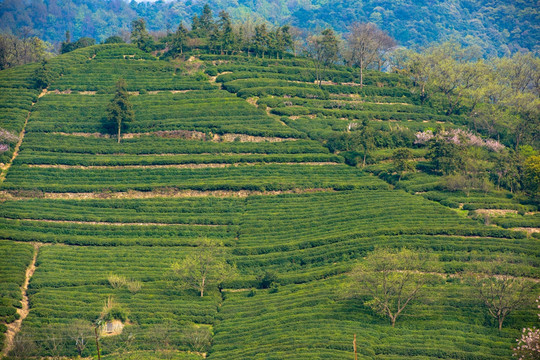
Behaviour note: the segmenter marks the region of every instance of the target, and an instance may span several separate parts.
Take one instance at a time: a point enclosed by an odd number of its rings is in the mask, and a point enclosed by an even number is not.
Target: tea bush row
[[[177,138],[172,134],[168,137],[161,137],[157,135],[144,135],[128,139],[123,139],[119,145],[115,139],[61,135],[50,133],[28,133],[21,147],[21,156],[26,152],[34,154],[52,155],[56,153],[59,158],[61,154],[75,154],[108,155],[116,154],[129,155],[151,155],[156,154],[179,155],[260,154],[276,155],[281,154],[329,154],[328,149],[316,141],[306,140],[271,142],[267,141],[259,142],[243,142],[239,141],[227,142],[217,142]]]
[[[49,192],[78,192],[125,191],[130,190],[149,191],[165,187],[195,190],[227,190],[236,191],[241,190],[272,191],[321,188],[350,189],[356,188],[371,189],[387,188],[386,184],[361,172],[344,165],[268,165],[261,164],[217,168],[190,169],[174,168],[110,169],[77,169],[39,168],[20,166],[12,168],[2,186],[3,190],[39,190]]]

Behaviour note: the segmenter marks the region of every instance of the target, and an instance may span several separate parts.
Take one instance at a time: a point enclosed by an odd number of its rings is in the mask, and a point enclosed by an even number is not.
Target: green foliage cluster
[[[268,0],[256,3],[243,2],[238,6],[214,0],[209,0],[209,4],[216,14],[223,10],[230,12],[232,20],[243,21],[251,15],[274,24],[289,24],[308,30],[331,26],[340,33],[346,33],[350,24],[355,21],[375,23],[406,47],[418,47],[449,38],[457,38],[461,43],[477,45],[485,49],[487,54],[503,54],[524,49],[537,50],[538,28],[533,3],[526,1],[508,3],[501,0],[451,1],[446,0],[433,4],[429,2],[408,0],[395,3],[381,3],[372,0],[353,5],[349,2],[341,0],[326,2],[308,1],[300,4],[294,3],[276,4]],[[46,41],[59,42],[64,40],[66,30],[71,30],[74,38],[88,36],[102,41],[126,28],[138,17],[145,17],[150,31],[172,30],[183,21],[188,23],[194,15],[201,14],[202,3],[182,1],[146,3],[104,3],[97,1],[83,2],[72,0],[60,5],[50,0],[29,3],[18,0],[0,8],[0,15],[3,20],[0,29],[4,32],[17,34],[20,30],[30,27]]]

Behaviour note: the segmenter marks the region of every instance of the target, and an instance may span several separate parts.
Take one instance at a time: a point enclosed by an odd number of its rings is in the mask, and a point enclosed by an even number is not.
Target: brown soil
[[[39,222],[56,223],[63,224],[61,223],[70,224],[98,225],[123,226],[194,226],[217,227],[224,226],[226,225],[203,224],[195,224],[173,223],[130,223],[108,222],[85,221],[63,220],[39,219],[17,219],[15,220],[26,221]]]
[[[129,165],[121,166],[123,165],[105,166],[91,166],[69,165],[32,164],[28,165],[28,167],[41,168],[76,169],[139,169],[162,168],[187,168],[191,169],[206,168],[222,168],[242,166],[253,166],[261,164],[260,162],[247,162],[243,163],[220,163],[198,164],[178,164],[156,165]],[[274,162],[271,164],[284,165],[316,165],[320,166],[327,165],[336,165],[339,163],[331,162],[303,162],[299,163],[289,162]]]
[[[250,97],[246,99],[247,102],[252,105],[258,108],[258,106],[257,102],[259,98],[257,97]]]
[[[202,197],[238,197],[242,198],[254,195],[268,195],[312,193],[319,192],[332,192],[336,190],[329,188],[297,189],[282,191],[252,191],[248,190],[232,191],[222,191],[220,190],[214,191],[180,190],[172,188],[167,188],[146,192],[136,191],[132,190],[125,192],[83,193],[43,193],[41,198],[52,199],[133,199],[156,198],[179,198]],[[0,191],[0,200],[25,200],[33,197],[16,196],[6,191]]]
[[[291,138],[269,137],[260,136],[256,136],[241,134],[235,134],[227,133],[229,134],[224,134],[218,137],[221,141],[230,142],[234,141],[247,142],[274,142],[291,141],[295,141],[298,139]]]
[[[106,325],[102,327],[100,335],[104,337],[120,335],[123,331],[124,325],[121,320],[114,320],[110,322],[113,324],[113,328],[114,330],[110,332],[106,331],[107,327]]]
[[[492,217],[504,216],[507,214],[517,214],[518,212],[517,210],[503,209],[479,209],[475,210],[475,213],[483,215],[494,216]]]
[[[396,272],[405,273],[411,273],[428,275],[432,275],[444,277],[449,278],[464,278],[463,274],[457,273],[452,274],[435,272],[423,271],[413,270],[415,271],[405,270],[396,270]],[[526,279],[535,283],[539,283],[540,279],[536,278],[524,277],[517,277],[506,275],[489,275],[492,277],[502,280],[510,278],[513,279],[517,278],[522,279]],[[478,273],[474,273],[469,275],[479,276],[481,277],[486,276],[486,274]]]
[[[14,343],[13,342],[15,337],[21,329],[22,321],[27,317],[30,310],[29,307],[29,303],[27,293],[28,285],[31,278],[35,271],[36,267],[35,265],[40,245],[42,244],[34,243],[34,253],[33,258],[29,266],[26,271],[25,280],[21,288],[22,300],[22,307],[16,311],[20,315],[19,319],[7,325],[7,330],[5,336],[5,346],[3,350],[2,355],[6,357],[13,347]]]
[[[189,168],[193,169],[198,168],[224,168],[239,164],[178,164],[156,165],[127,165],[123,166],[119,165],[109,166],[91,166],[69,165],[56,165],[40,164],[38,165],[28,165],[28,167],[43,168],[75,169],[136,169],[159,168]]]
[[[164,131],[140,133],[127,133],[122,135],[122,139],[129,139],[138,137],[155,135],[160,137],[169,138],[201,139],[203,139],[207,136],[203,132],[183,130],[181,131],[175,130],[173,131]],[[238,134],[228,133],[221,135],[215,134],[212,141],[219,142],[231,142],[235,141],[246,142],[270,142],[293,141],[298,140],[294,138],[266,137],[262,136],[255,136],[243,134]],[[72,133],[58,132],[54,132],[53,134],[68,136],[93,137],[98,138],[107,138],[116,137],[107,134],[97,133],[86,133],[76,132]]]
[[[512,230],[519,231],[524,231],[528,233],[530,235],[534,233],[540,233],[540,228],[528,227],[519,227],[517,228],[512,228]]]
[[[242,288],[244,289],[224,289],[221,291],[232,292],[232,293],[241,292],[249,291],[252,289],[246,288]]]

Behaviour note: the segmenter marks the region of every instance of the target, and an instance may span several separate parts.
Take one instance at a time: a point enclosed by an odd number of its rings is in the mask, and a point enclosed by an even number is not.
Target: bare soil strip
[[[334,188],[315,188],[311,189],[296,189],[284,191],[253,191],[249,190],[231,191],[218,190],[214,191],[181,190],[173,189],[162,189],[153,191],[145,192],[131,190],[126,192],[106,192],[84,193],[43,193],[35,194],[31,193],[28,197],[10,193],[6,191],[0,191],[0,201],[15,200],[27,200],[33,198],[58,199],[134,199],[163,198],[180,198],[203,197],[238,197],[243,198],[255,195],[265,195],[270,196],[284,194],[295,194],[325,192],[335,192]]]
[[[50,94],[63,95],[72,95],[70,94],[79,95],[96,95],[98,91],[78,91],[69,89],[61,91],[57,89],[44,93],[39,97]],[[181,93],[186,93],[195,90],[160,90],[156,91],[148,91],[147,94],[154,95],[161,93],[170,93],[174,94]],[[135,96],[141,95],[139,91],[130,91],[129,94]]]
[[[131,223],[109,222],[87,221],[61,220],[45,219],[8,219],[11,220],[28,221],[37,222],[41,222],[56,223],[63,224],[61,223],[72,224],[79,224],[113,226],[194,226],[215,227],[226,226],[228,225],[216,224],[208,224],[186,223],[154,223],[150,222],[140,223]]]
[[[215,134],[211,140],[215,142],[232,142],[236,141],[241,142],[273,142],[292,141],[296,141],[299,139],[293,138],[269,137],[248,135],[244,134],[226,133],[221,135]],[[175,138],[194,139],[198,140],[205,139],[206,135],[205,133],[196,131],[189,131],[164,131],[140,133],[127,133],[122,135],[122,139],[130,139],[145,136],[152,136],[152,135],[165,138]],[[67,136],[72,136],[102,138],[115,138],[115,136],[99,133],[86,133],[76,132],[72,133],[58,132],[52,132],[51,134]]]
[[[44,168],[73,169],[142,169],[165,168],[187,168],[191,169],[202,168],[222,168],[244,166],[254,166],[260,164],[292,165],[309,165],[314,166],[337,165],[339,164],[335,162],[274,162],[270,163],[258,162],[244,162],[240,163],[235,163],[229,164],[225,163],[195,164],[178,164],[156,165],[128,165],[96,166],[66,165],[38,164],[31,164],[27,167]]]
[[[25,132],[26,127],[33,108],[36,103],[37,102],[33,102],[25,120],[23,127],[19,135],[19,139],[15,147],[12,157],[8,163],[4,165],[0,172],[0,184],[5,180],[8,171],[18,154],[21,145],[24,138]],[[46,94],[48,90],[44,89],[39,95],[38,98],[40,98]]]
[[[527,232],[528,235],[532,235],[534,233],[540,233],[540,228],[530,227],[519,227],[515,228],[512,228],[512,230],[519,231],[523,231]]]
[[[36,267],[35,265],[40,245],[42,244],[34,243],[34,253],[33,258],[29,266],[26,271],[25,280],[22,287],[21,286],[22,302],[21,300],[22,305],[21,309],[17,309],[17,313],[20,315],[19,319],[7,325],[6,337],[5,342],[5,346],[1,355],[6,356],[13,349],[15,336],[17,335],[21,328],[22,322],[27,316],[30,310],[29,307],[29,303],[27,293],[28,285],[31,278],[35,271]]]
[[[518,212],[517,210],[505,209],[478,209],[474,211],[474,212],[478,214],[492,216],[504,216],[508,214],[517,214]]]

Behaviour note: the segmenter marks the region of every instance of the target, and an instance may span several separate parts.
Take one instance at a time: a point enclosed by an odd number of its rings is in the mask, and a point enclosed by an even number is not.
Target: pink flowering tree
[[[524,328],[522,332],[521,338],[516,340],[518,343],[514,350],[514,356],[518,357],[519,360],[535,360],[540,359],[540,329],[532,328]],[[535,301],[539,303],[540,298]],[[540,305],[538,305],[539,310],[540,309]],[[540,314],[537,315],[540,317]]]
[[[414,144],[420,145],[424,145],[434,138],[438,139],[442,139],[447,142],[468,147],[484,147],[491,151],[497,152],[501,151],[506,147],[494,139],[487,139],[485,140],[468,130],[464,130],[457,128],[459,129],[453,129],[446,131],[444,130],[435,135],[432,130],[427,130],[423,132],[417,132]]]

